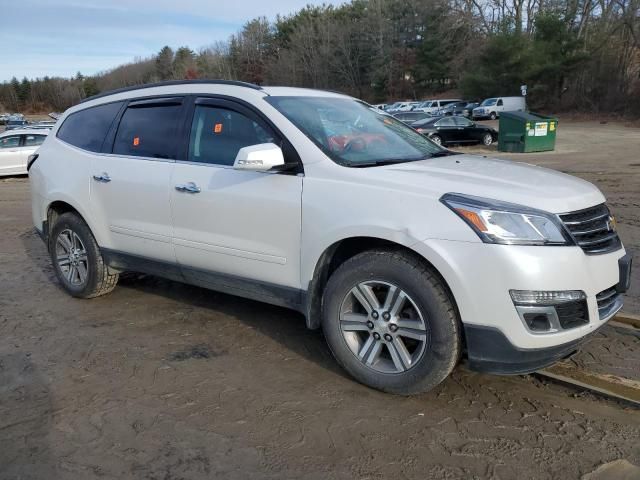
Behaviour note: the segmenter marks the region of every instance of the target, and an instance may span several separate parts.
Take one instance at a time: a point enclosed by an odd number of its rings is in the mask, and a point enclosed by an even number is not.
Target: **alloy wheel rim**
[[[78,286],[85,284],[87,279],[89,270],[87,253],[84,244],[77,234],[70,229],[65,229],[58,234],[56,241],[55,251],[57,266],[64,277],[71,285]]]
[[[356,285],[347,293],[340,307],[340,330],[346,344],[355,357],[365,366],[379,373],[392,374],[403,373],[414,367],[423,355],[430,341],[430,333],[423,316],[413,299],[398,286],[388,282],[378,281],[365,281]]]
[[[437,145],[441,145],[441,141],[440,137],[436,136],[435,136],[431,138],[433,142],[437,144]]]
[[[490,145],[492,142],[492,137],[488,134],[487,133],[484,137],[484,144],[486,145]]]

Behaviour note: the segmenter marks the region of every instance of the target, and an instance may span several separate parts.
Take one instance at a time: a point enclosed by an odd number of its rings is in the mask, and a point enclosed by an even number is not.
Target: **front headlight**
[[[440,200],[467,223],[479,236],[486,243],[529,245],[572,245],[573,241],[560,222],[553,214],[514,204],[458,194],[445,194]]]

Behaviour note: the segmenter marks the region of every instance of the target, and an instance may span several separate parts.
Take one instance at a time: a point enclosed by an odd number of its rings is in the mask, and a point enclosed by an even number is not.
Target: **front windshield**
[[[481,105],[482,106],[492,106],[496,104],[496,99],[494,98],[491,98],[484,100]]]
[[[329,156],[336,163],[346,166],[366,166],[385,163],[397,163],[424,159],[446,151],[395,118],[354,99],[330,97],[276,97],[272,96],[265,99],[284,115]]]

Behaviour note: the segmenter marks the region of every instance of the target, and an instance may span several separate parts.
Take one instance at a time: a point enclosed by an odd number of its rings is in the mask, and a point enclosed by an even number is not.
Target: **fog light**
[[[524,313],[523,317],[526,323],[530,330],[540,332],[548,332],[552,327],[547,313]]]
[[[510,290],[511,297],[515,304],[528,305],[555,305],[567,302],[587,299],[584,292],[579,290],[555,291],[540,291],[518,290]]]

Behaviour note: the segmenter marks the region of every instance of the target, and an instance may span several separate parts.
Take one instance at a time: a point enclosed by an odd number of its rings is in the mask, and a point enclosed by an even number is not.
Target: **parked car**
[[[6,113],[2,113],[4,114],[0,114],[0,125],[4,125],[9,120],[10,116],[10,114]]]
[[[393,114],[394,117],[406,123],[410,123],[428,118],[429,118],[429,115],[423,112],[418,112],[412,111],[410,112],[400,112]]]
[[[419,102],[399,102],[387,110],[388,113],[408,112],[413,110],[415,107]]]
[[[479,106],[481,104],[478,102],[468,102],[463,108],[461,113],[464,117],[468,117],[468,118],[472,117],[473,111],[473,109]]]
[[[425,103],[419,107],[414,110],[436,115],[439,111],[446,106],[451,103],[457,102],[461,102],[461,99],[435,99],[437,100],[432,100],[427,103]]]
[[[39,121],[37,122],[31,123],[25,126],[24,128],[33,129],[52,129],[56,122],[54,121]]]
[[[0,133],[0,176],[26,174],[27,172],[27,164],[29,155],[33,154],[44,141],[48,133],[47,131],[37,132],[22,129],[20,130],[13,130]]]
[[[494,129],[487,126],[477,124],[462,116],[442,116],[414,122],[411,126],[437,144],[451,144],[482,143],[487,146],[489,146],[498,139],[498,132]]]
[[[454,102],[450,103],[442,108],[437,112],[437,115],[442,116],[462,115],[462,111],[467,104],[464,100],[459,102]]]
[[[349,97],[335,93],[283,87],[263,87],[231,81],[199,81],[143,86],[96,96],[68,110],[29,162],[33,223],[47,244],[59,285],[74,297],[91,298],[113,291],[121,271],[143,272],[296,309],[304,314],[309,328],[321,328],[335,358],[353,377],[370,387],[405,395],[431,389],[446,378],[464,354],[472,370],[504,374],[536,371],[570,354],[622,307],[622,294],[629,286],[631,262],[615,230],[615,224],[601,191],[584,180],[541,167],[449,152],[398,120]]]
[[[526,109],[525,97],[498,97],[485,99],[479,106],[473,109],[472,115],[473,119],[484,119],[488,118],[494,120],[499,117],[500,112],[523,111]]]
[[[383,104],[379,104],[371,105],[375,108],[382,110],[386,110],[386,109],[388,106],[388,104],[387,104],[381,103]]]
[[[12,117],[6,121],[5,128],[6,131],[17,129],[21,129],[25,127],[28,123],[26,120],[22,119],[16,119]]]

